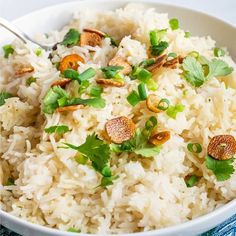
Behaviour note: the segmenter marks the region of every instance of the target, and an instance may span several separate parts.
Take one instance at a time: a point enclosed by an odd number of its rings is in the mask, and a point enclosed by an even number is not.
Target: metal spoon
[[[39,43],[35,41],[23,32],[20,30],[14,25],[8,21],[0,17],[0,26],[4,27],[6,29],[11,32],[21,40],[25,43],[30,42],[37,45],[46,50],[52,50],[52,49],[54,45],[44,45]]]

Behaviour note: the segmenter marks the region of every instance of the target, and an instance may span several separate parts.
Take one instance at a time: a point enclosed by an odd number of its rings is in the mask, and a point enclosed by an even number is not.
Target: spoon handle
[[[50,45],[51,46],[42,45],[39,43],[31,39],[30,37],[20,30],[14,25],[10,22],[0,17],[0,26],[4,27],[6,29],[11,32],[21,40],[25,43],[29,42],[29,41],[45,49],[46,50],[50,50],[52,46]]]
[[[28,39],[29,40],[27,35],[26,35],[22,32],[15,26],[8,21],[0,17],[0,25],[11,32],[15,35],[25,43],[27,43]]]

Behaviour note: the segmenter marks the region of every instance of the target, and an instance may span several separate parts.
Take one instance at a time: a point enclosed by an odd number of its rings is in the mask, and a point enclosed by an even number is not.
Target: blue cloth
[[[218,226],[211,230],[199,236],[236,236],[236,215],[233,216]],[[2,226],[0,226],[0,236],[19,236],[19,235],[9,230]]]

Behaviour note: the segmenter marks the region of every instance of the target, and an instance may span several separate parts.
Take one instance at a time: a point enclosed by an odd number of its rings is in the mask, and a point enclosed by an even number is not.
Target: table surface
[[[236,0],[178,0],[156,0],[159,2],[183,6],[204,12],[222,19],[236,26]],[[0,0],[0,16],[10,20],[14,19],[35,10],[48,6],[52,5],[76,0],[42,0],[38,1],[30,0]],[[112,1],[114,0],[109,0]]]

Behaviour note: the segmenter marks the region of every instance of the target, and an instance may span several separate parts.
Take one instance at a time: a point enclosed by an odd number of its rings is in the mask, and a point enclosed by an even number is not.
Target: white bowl
[[[172,17],[177,17],[181,23],[181,28],[188,30],[194,35],[204,36],[209,35],[213,37],[217,42],[217,46],[226,46],[234,59],[236,59],[236,46],[235,41],[236,35],[236,31],[235,27],[216,18],[205,14],[188,9],[171,5],[161,4],[155,2],[155,0],[136,0],[136,2],[142,2],[156,8],[160,12],[167,12]],[[72,17],[73,13],[76,9],[91,8],[101,9],[102,10],[119,8],[132,1],[124,0],[87,0],[85,1],[70,2],[50,7],[37,11],[31,13],[14,21],[17,26],[30,35],[41,32],[44,33],[54,29],[58,29],[67,23]],[[121,234],[124,236],[132,235],[143,236],[153,235],[158,236],[179,236],[186,235],[190,236],[197,235],[214,227],[236,213],[236,200],[234,200],[225,205],[208,214],[182,224],[162,229],[143,233],[125,234]],[[16,232],[25,236],[74,236],[74,233],[64,232],[34,224],[13,216],[5,212],[0,210],[0,224]],[[0,41],[0,46],[10,42],[14,37],[5,30],[0,29],[1,40]],[[82,235],[87,235],[91,236],[93,234],[79,234]]]

